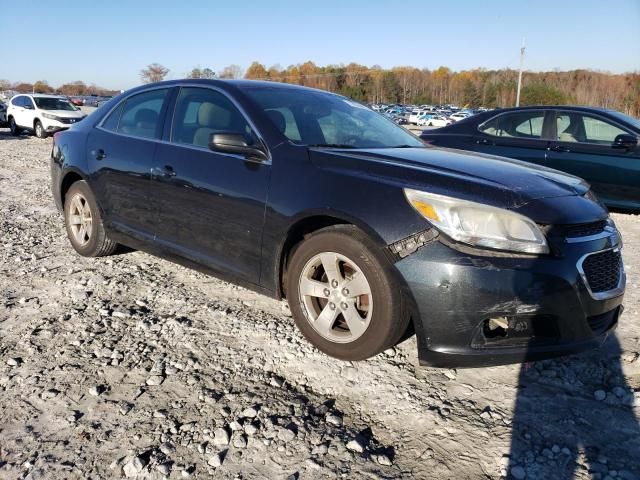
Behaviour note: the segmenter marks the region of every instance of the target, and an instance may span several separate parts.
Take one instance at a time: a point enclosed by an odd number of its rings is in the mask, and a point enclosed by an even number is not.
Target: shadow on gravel
[[[633,412],[634,391],[627,383],[621,368],[621,347],[616,336],[612,334],[601,349],[579,356],[524,364],[520,371],[517,397],[512,424],[512,435],[507,478],[520,479],[551,479],[566,480],[577,478],[640,480],[640,426]]]
[[[5,129],[1,129],[0,127],[0,141],[7,140],[21,140],[29,138],[29,135],[25,134],[21,134],[17,136],[13,136],[10,131],[11,130]]]

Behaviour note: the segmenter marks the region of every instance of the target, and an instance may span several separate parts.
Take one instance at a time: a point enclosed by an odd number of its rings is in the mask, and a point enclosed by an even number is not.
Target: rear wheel
[[[16,136],[20,134],[21,132],[20,128],[17,125],[13,117],[10,117],[9,120],[9,127],[12,135]]]
[[[34,126],[35,133],[37,137],[42,139],[47,137],[47,134],[42,124],[39,120],[36,120]]]
[[[406,331],[409,321],[405,299],[398,283],[394,278],[391,263],[376,244],[355,227],[342,225],[318,231],[299,244],[290,259],[286,282],[287,298],[297,326],[308,340],[320,350],[329,355],[343,360],[361,360],[371,357],[396,344]]]
[[[104,228],[100,212],[91,189],[85,181],[78,181],[70,187],[65,197],[64,215],[66,228],[68,237],[74,249],[82,256],[93,257],[106,256],[111,254],[117,249],[117,243],[109,239]]]

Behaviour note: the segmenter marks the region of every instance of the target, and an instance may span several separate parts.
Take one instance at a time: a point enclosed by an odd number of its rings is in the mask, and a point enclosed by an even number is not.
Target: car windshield
[[[61,110],[74,111],[79,110],[66,99],[61,98],[45,97],[35,97],[34,99],[36,104],[39,109],[44,110]]]
[[[278,129],[291,141],[301,145],[325,147],[359,148],[425,147],[420,140],[382,115],[359,103],[338,95],[319,91],[277,87],[245,87],[244,91],[269,117]]]
[[[632,125],[633,126],[638,129],[640,129],[640,120],[636,118],[630,116],[617,111],[610,111],[609,113],[613,116]]]

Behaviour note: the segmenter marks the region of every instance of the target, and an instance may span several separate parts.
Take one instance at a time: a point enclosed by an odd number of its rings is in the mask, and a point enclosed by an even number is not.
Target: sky
[[[111,0],[107,2],[76,0],[60,2],[32,0],[7,2],[0,8],[0,37],[4,40],[0,53],[0,79],[31,82],[46,79],[53,87],[76,79],[113,89],[127,89],[140,83],[139,71],[154,61],[171,69],[167,78],[183,78],[195,65],[219,71],[229,64],[237,64],[246,69],[255,59],[268,66],[277,64],[283,67],[311,60],[320,65],[356,62],[368,66],[379,65],[385,68],[404,65],[433,69],[443,65],[456,70],[475,68],[518,68],[520,48],[524,37],[526,46],[525,69],[535,71],[585,68],[616,73],[640,70],[640,0],[440,0],[315,0],[218,1],[192,0]]]

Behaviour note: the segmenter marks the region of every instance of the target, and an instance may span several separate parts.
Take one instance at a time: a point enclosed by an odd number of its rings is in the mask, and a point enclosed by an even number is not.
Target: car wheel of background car
[[[296,324],[306,338],[320,350],[329,355],[344,360],[362,360],[375,355],[396,344],[407,330],[410,321],[406,300],[392,272],[392,264],[377,245],[361,231],[353,226],[340,225],[321,230],[308,237],[296,247],[290,258],[286,280],[287,297]]]
[[[14,118],[10,116],[9,120],[9,124],[10,130],[12,135],[16,136],[19,135],[21,131],[15,122]]]
[[[74,249],[82,256],[91,257],[107,256],[113,253],[118,244],[109,239],[104,228],[100,212],[91,189],[85,181],[78,181],[70,187],[65,197],[64,213],[67,235]]]
[[[35,133],[37,137],[42,139],[47,137],[47,134],[42,125],[42,123],[38,120],[36,120],[34,127]]]

